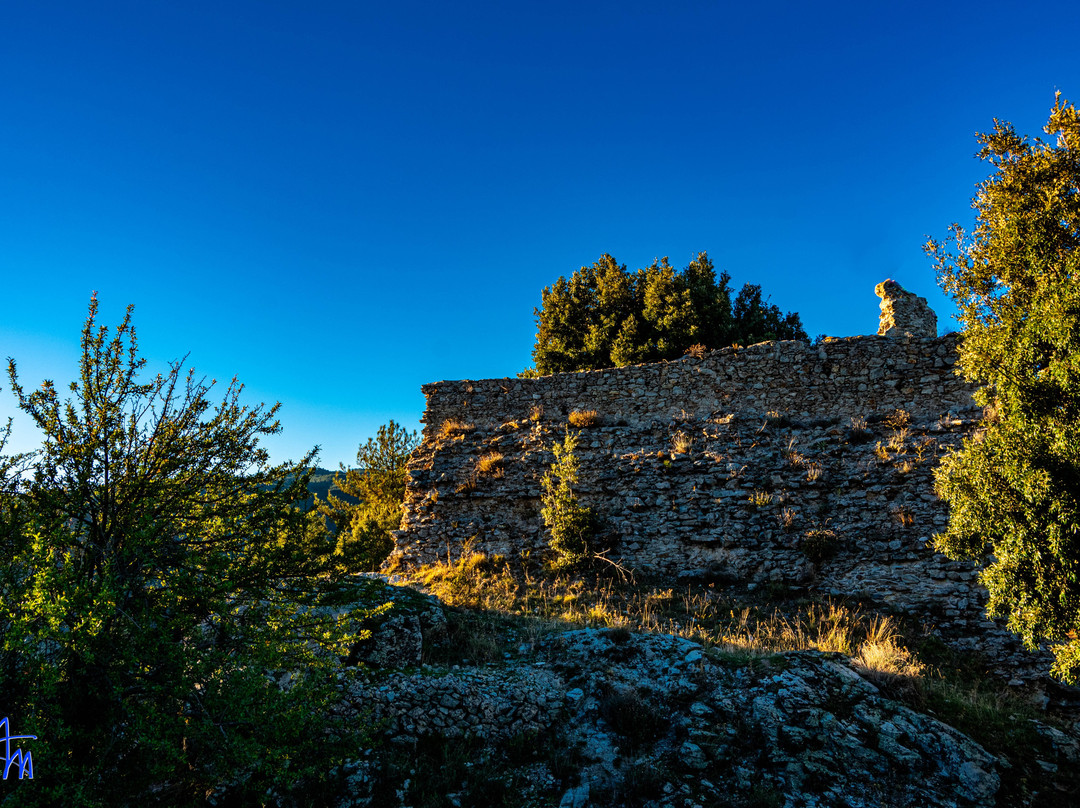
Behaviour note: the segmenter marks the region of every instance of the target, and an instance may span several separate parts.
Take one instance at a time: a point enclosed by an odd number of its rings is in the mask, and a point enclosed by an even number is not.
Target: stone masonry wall
[[[580,429],[578,497],[603,515],[610,558],[639,571],[671,578],[698,576],[728,587],[793,586],[828,594],[861,596],[909,613],[936,627],[953,646],[980,649],[1012,676],[1046,670],[1046,658],[1024,652],[1009,633],[983,616],[985,598],[972,563],[950,561],[927,544],[947,522],[947,507],[933,494],[932,475],[939,458],[976,430],[981,413],[972,400],[972,388],[955,373],[956,335],[936,338],[866,336],[827,340],[817,345],[793,341],[726,349],[676,361],[537,378],[439,382],[422,387],[427,399],[422,445],[412,460],[402,529],[396,537],[395,560],[407,565],[457,558],[466,542],[487,553],[538,558],[545,552],[539,485],[574,411],[596,411],[596,422]]]

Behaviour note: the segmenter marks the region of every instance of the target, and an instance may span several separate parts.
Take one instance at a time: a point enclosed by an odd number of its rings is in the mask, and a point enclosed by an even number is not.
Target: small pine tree
[[[555,461],[542,478],[542,496],[543,506],[541,514],[549,534],[549,546],[555,555],[553,566],[557,569],[572,567],[587,559],[593,553],[590,543],[596,529],[596,518],[592,509],[579,503],[573,489],[578,480],[579,461],[575,454],[578,441],[578,433],[573,433],[567,428],[564,440],[554,445]]]
[[[406,465],[411,454],[419,444],[417,433],[408,431],[392,420],[387,424],[379,427],[376,438],[370,438],[357,452],[357,469],[343,470],[345,476],[335,475],[334,484],[343,494],[356,500],[355,503],[329,493],[326,501],[317,502],[317,510],[332,525],[337,538],[331,562],[338,569],[349,572],[374,569],[388,556],[394,546],[391,532],[399,528],[402,517],[402,504],[406,487]]]

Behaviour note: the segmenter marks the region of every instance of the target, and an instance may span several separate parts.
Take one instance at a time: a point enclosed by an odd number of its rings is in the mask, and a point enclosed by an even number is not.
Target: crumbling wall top
[[[937,318],[924,297],[920,297],[903,289],[900,284],[890,279],[875,286],[875,292],[881,299],[878,335],[893,338],[908,336],[919,338],[933,338],[937,336]]]

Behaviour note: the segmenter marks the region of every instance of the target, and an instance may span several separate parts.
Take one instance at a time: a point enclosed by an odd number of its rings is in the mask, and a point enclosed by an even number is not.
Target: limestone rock
[[[906,691],[901,680],[863,668],[840,654],[804,650],[760,657],[704,646],[685,637],[594,628],[563,630],[550,625],[515,653],[475,665],[446,663],[401,669],[343,668],[339,676],[346,715],[364,721],[381,739],[342,767],[342,806],[413,806],[436,773],[415,765],[417,750],[445,749],[444,765],[459,770],[460,781],[444,778],[448,805],[486,805],[470,787],[514,783],[523,788],[520,804],[581,808],[592,805],[692,808],[710,805],[770,804],[787,808],[880,808],[904,805],[925,808],[990,808],[1004,804],[1032,808],[1042,793],[1060,793],[1061,805],[1073,804],[1075,778],[1068,774],[1080,755],[1080,726],[1030,722],[1037,737],[1040,781],[1030,795],[1015,800],[1016,762],[999,756],[943,720],[894,699]],[[513,650],[521,636],[511,628],[502,646]],[[630,803],[630,794],[652,799]],[[408,633],[407,620],[395,625]]]
[[[935,338],[937,334],[937,318],[925,299],[903,289],[898,283],[890,279],[878,284],[875,288],[875,292],[881,299],[878,335],[895,338],[907,335],[917,338]]]

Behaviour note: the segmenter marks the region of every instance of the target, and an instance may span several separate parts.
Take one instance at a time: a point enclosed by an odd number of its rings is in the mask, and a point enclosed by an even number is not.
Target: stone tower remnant
[[[896,338],[907,336],[932,339],[937,337],[937,318],[925,299],[905,290],[895,281],[889,279],[875,286],[875,292],[881,299],[878,335]]]

